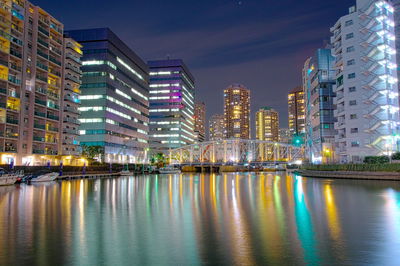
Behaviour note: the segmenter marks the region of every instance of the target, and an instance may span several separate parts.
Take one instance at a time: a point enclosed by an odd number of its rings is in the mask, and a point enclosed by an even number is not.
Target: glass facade
[[[81,114],[80,119],[81,125],[79,129],[81,145],[94,146],[101,146],[103,150],[101,161],[121,163],[139,163],[147,161],[149,109],[148,78],[148,69],[146,64],[111,31],[105,27],[101,29],[93,29],[68,31],[67,34],[77,40],[83,47],[82,68],[83,74],[80,99],[81,104],[80,110]]]

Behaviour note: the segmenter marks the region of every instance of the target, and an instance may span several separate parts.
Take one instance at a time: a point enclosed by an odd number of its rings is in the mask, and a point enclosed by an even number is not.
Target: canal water
[[[0,265],[400,265],[400,184],[392,182],[315,179],[279,174],[248,173],[212,175],[189,174],[175,175],[158,175],[96,180],[77,180],[0,188]]]

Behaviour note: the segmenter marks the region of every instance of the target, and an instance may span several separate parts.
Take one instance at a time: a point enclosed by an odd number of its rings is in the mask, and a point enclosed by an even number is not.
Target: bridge
[[[256,140],[232,139],[229,140],[213,141],[198,143],[171,150],[170,149],[169,155],[170,163],[177,165],[226,165],[265,164],[271,163],[278,164],[292,164],[303,160],[304,156],[304,149],[293,145],[280,143],[276,142]]]

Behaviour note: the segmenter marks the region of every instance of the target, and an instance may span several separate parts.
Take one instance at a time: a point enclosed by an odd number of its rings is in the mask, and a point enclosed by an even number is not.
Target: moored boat
[[[54,181],[59,177],[59,173],[57,172],[51,172],[49,173],[43,174],[31,179],[30,182],[47,182]]]
[[[168,166],[161,168],[158,170],[160,174],[177,174],[181,173],[181,170],[177,168],[175,168],[171,166]]]

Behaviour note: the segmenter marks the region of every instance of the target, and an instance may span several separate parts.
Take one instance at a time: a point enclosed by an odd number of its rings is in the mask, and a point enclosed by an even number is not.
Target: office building
[[[331,49],[318,49],[312,57],[306,60],[303,73],[303,87],[305,100],[306,130],[305,139],[306,155],[309,160],[314,163],[330,163],[334,161],[335,132],[334,125],[334,109],[333,100],[335,95],[333,91],[336,83],[335,76],[335,60],[331,53]]]
[[[150,70],[150,147],[152,154],[161,152],[168,155],[169,150],[194,143],[196,139],[194,132],[194,121],[195,91],[194,78],[187,67],[181,59],[169,59],[165,60],[149,61],[148,63]]]
[[[279,116],[278,112],[273,109],[269,107],[264,107],[257,111],[256,114],[256,139],[259,140],[277,142],[279,141]]]
[[[212,141],[217,141],[225,139],[225,134],[224,119],[224,115],[220,114],[215,114],[210,118],[209,125],[209,140]]]
[[[65,159],[63,155],[79,155],[79,150],[73,142],[70,148],[72,153],[65,154],[66,147],[61,140],[65,124],[63,118],[68,116],[64,114],[64,107],[65,79],[69,73],[66,69],[66,49],[65,44],[74,40],[63,40],[63,24],[53,17],[49,13],[27,1],[15,1],[7,0],[0,3],[0,10],[1,16],[0,29],[0,142],[1,164],[32,165],[58,164]],[[76,87],[79,91],[80,76],[77,72],[74,76],[76,80]],[[79,55],[77,55],[77,63],[79,66]],[[74,138],[69,135],[69,139]],[[77,102],[74,107],[80,103]]]
[[[297,135],[303,135],[305,132],[305,105],[303,88],[301,87],[297,87],[288,93],[288,102],[289,124],[289,129],[290,131],[292,136],[296,134]]]
[[[395,41],[396,49],[396,53],[397,71],[397,75],[399,79],[400,75],[400,68],[399,64],[400,60],[400,41],[397,40],[400,40],[400,0],[389,0],[388,2],[393,6],[394,10],[393,15],[394,13],[395,31],[396,43]],[[398,82],[399,90],[400,92],[400,87]]]
[[[341,163],[357,163],[362,162],[365,156],[384,155],[389,155],[396,151],[398,145],[396,136],[399,123],[399,108],[395,37],[395,31],[393,17],[394,8],[385,1],[357,0],[356,5],[350,8],[348,14],[340,18],[331,29],[332,36],[331,41],[334,47],[333,52],[336,59],[335,63],[337,84],[335,89],[336,95],[334,103],[337,107],[335,111],[336,122],[335,127],[337,134],[335,138],[337,154]]]
[[[196,102],[195,107],[194,124],[195,122],[194,130],[197,142],[203,142],[205,141],[205,137],[206,131],[205,133],[206,113],[206,107],[204,102],[200,102],[202,103],[197,103]]]
[[[247,88],[242,85],[238,84],[233,84],[224,90],[224,113],[225,135],[227,139],[233,138],[242,139],[250,139],[250,92]]]
[[[81,90],[80,125],[79,131],[80,135],[79,139],[81,146],[97,146],[102,149],[100,161],[116,163],[141,163],[147,161],[149,108],[148,79],[148,68],[144,61],[136,54],[108,28],[67,31],[67,35],[80,43],[83,47],[82,68],[83,74]]]

